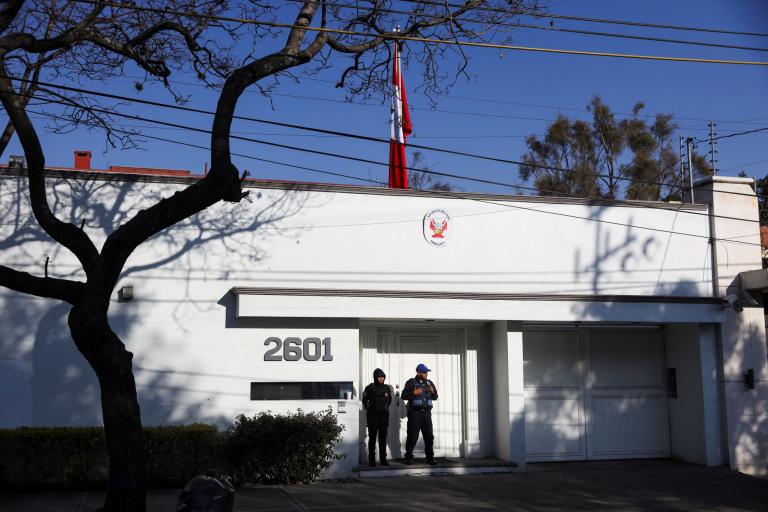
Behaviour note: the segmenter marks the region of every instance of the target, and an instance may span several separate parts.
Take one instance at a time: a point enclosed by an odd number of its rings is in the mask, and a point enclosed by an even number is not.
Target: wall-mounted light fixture
[[[134,296],[133,293],[133,285],[125,285],[118,290],[118,298],[119,302],[127,302],[132,300]]]

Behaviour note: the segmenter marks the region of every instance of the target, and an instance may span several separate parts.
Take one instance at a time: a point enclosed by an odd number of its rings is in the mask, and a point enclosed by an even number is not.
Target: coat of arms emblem
[[[450,217],[443,209],[435,209],[426,214],[423,221],[423,232],[425,239],[430,245],[437,246],[443,246],[447,244],[449,237],[451,225]]]

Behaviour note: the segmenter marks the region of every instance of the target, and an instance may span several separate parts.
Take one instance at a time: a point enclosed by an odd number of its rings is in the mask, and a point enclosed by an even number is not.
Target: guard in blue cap
[[[405,384],[401,395],[403,399],[408,401],[406,450],[405,457],[405,464],[413,464],[413,450],[416,444],[420,431],[423,437],[427,464],[435,465],[433,445],[434,439],[431,412],[434,400],[438,398],[437,390],[433,382],[426,377],[430,369],[422,363],[416,367],[416,377],[409,379]]]

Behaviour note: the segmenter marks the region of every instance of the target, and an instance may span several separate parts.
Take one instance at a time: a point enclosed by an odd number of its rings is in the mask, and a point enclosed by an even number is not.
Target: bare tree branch
[[[21,272],[2,265],[0,265],[0,285],[19,292],[40,297],[58,299],[73,304],[77,302],[81,296],[85,286],[82,282],[46,277],[42,278],[34,276],[26,272]]]

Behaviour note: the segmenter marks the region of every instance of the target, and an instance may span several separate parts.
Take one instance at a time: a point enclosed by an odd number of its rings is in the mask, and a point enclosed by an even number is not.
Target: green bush
[[[29,428],[24,427],[15,429],[0,429],[0,488],[6,489],[31,488],[85,488],[101,485],[106,481],[108,464],[103,429],[98,427],[69,428],[65,427],[39,428]]]
[[[185,426],[144,427],[144,436],[147,470],[147,484],[152,487],[182,487],[192,478],[201,474],[215,474],[220,472],[225,464],[223,459],[222,438],[215,426],[200,424],[193,424]]]
[[[317,479],[333,461],[342,458],[332,450],[340,440],[343,428],[330,408],[322,413],[298,413],[283,415],[259,414],[252,418],[240,415],[226,433],[220,434],[214,426],[199,424],[143,428],[147,468],[147,485],[151,487],[183,487],[188,480],[200,474],[226,474],[239,484],[251,484],[307,482]],[[33,428],[24,427],[15,429],[0,429],[0,490],[43,489],[92,489],[105,487],[108,476],[108,460],[104,430],[100,427],[51,427]]]
[[[301,411],[284,415],[273,415],[269,413],[260,413],[251,418],[242,415],[238,416],[226,434],[230,468],[229,472],[237,485],[254,484],[271,484],[315,481],[332,462],[344,457],[334,452],[333,447],[340,442],[344,427],[338,423],[337,418],[330,408],[320,413],[305,413]]]
[[[108,477],[108,461],[104,431],[102,427],[71,427],[31,428],[23,427],[15,429],[0,429],[0,489],[86,489],[103,487]],[[147,427],[143,430],[147,460],[147,484],[154,487],[180,487],[196,475],[216,472],[223,468],[221,438],[214,426],[195,424],[186,426]]]

